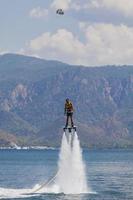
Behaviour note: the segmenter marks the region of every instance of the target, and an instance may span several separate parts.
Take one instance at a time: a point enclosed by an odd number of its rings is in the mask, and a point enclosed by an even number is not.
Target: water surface
[[[49,194],[41,193],[34,196],[30,195],[25,195],[24,197],[20,197],[18,194],[23,192],[26,193],[28,189],[34,188],[35,185],[43,183],[47,180],[54,175],[57,170],[57,166],[59,150],[0,150],[0,198],[10,199],[10,198],[14,199],[39,200],[45,199],[46,200],[106,200],[133,200],[133,150],[96,150],[92,151],[86,150],[83,151],[83,156],[86,166],[86,173],[88,186],[95,192],[93,193],[77,195],[71,195],[57,194],[53,193]]]

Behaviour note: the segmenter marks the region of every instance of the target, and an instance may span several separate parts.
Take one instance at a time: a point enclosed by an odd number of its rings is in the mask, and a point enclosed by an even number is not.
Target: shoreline
[[[0,147],[0,150],[33,150],[31,149],[36,150],[54,150],[58,148],[44,146],[28,146],[30,147],[26,146],[22,147],[16,146],[18,147]]]

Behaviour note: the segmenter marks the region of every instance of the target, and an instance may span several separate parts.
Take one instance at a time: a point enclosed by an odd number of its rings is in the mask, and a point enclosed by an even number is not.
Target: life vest
[[[69,102],[65,104],[65,108],[67,112],[73,112],[73,106],[71,102]]]

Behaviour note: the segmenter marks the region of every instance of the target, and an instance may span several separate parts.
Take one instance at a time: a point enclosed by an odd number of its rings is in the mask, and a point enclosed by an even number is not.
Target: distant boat
[[[16,144],[12,142],[11,145],[11,149],[15,149],[20,150],[22,148]]]

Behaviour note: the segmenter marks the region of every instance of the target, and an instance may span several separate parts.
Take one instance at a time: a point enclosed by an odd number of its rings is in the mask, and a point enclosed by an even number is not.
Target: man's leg
[[[72,112],[70,116],[71,122],[71,126],[73,127],[74,126],[73,119],[73,114]]]
[[[68,126],[69,115],[67,113],[66,125],[65,127],[67,128]]]

